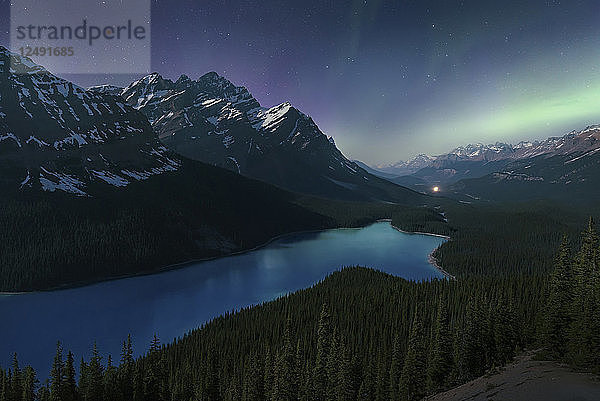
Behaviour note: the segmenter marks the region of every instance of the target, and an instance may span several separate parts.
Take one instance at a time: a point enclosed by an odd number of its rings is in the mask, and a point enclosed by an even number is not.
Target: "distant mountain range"
[[[84,89],[54,75],[27,59],[0,48],[0,155],[0,187],[14,191],[42,190],[48,192],[64,192],[83,197],[103,192],[105,187],[120,188],[180,169],[186,158],[221,167],[298,193],[345,200],[381,201],[416,204],[421,201],[419,195],[404,187],[427,193],[433,185],[441,187],[443,193],[459,193],[493,198],[495,191],[489,192],[499,183],[534,182],[576,186],[594,181],[594,161],[599,148],[600,126],[591,126],[581,131],[533,142],[466,145],[439,156],[419,155],[408,161],[372,168],[357,161],[348,160],[336,146],[333,138],[325,136],[312,119],[287,102],[271,108],[262,107],[249,91],[212,72],[193,80],[183,74],[175,82],[153,73],[123,88],[107,85]]]
[[[597,154],[600,149],[600,125],[592,125],[580,131],[573,131],[561,137],[551,137],[543,141],[521,142],[515,145],[499,143],[489,145],[477,144],[458,147],[446,154],[435,156],[420,155],[410,160],[372,169],[371,172],[401,185],[428,191],[432,185],[442,185],[447,192],[467,192],[474,196],[482,196],[492,199],[506,199],[512,196],[517,198],[528,197],[556,197],[548,187],[540,194],[527,188],[523,190],[529,193],[516,196],[516,192],[511,190],[502,194],[492,189],[500,183],[535,182],[539,185],[543,183],[571,185],[571,187],[580,186],[594,180]]]

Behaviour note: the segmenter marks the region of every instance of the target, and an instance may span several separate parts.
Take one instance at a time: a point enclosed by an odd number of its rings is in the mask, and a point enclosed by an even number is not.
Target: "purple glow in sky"
[[[265,1],[231,0],[207,1],[175,0],[152,2],[152,69],[173,80],[183,73],[194,79],[209,71],[216,71],[236,84],[246,86],[265,107],[287,101],[311,116],[326,134],[334,137],[339,147],[347,156],[371,163],[393,162],[423,152],[435,154],[469,142],[519,141],[556,135],[600,121],[600,71],[597,66],[600,59],[600,3],[588,0],[554,1],[431,0]],[[65,76],[83,86],[101,83],[127,85],[135,76],[81,76]],[[8,0],[0,0],[0,22],[8,27]],[[0,43],[8,43],[8,31],[7,27],[0,35]]]

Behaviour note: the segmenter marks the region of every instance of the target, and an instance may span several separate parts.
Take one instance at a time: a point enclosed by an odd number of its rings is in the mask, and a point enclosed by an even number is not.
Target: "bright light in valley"
[[[439,190],[440,190],[438,186],[436,186],[432,188],[433,192],[439,192]]]

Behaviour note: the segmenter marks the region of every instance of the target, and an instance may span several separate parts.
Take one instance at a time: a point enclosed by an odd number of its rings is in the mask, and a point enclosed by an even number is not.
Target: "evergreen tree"
[[[362,375],[362,380],[359,389],[357,397],[359,401],[373,401],[375,398],[375,379],[373,374],[376,369],[374,365],[374,359],[371,359],[370,365],[366,367]]]
[[[18,358],[16,353],[13,354],[12,369],[12,375],[10,375],[10,399],[17,401],[21,398],[23,391],[23,381],[22,372],[19,366]]]
[[[568,330],[572,322],[572,309],[573,297],[577,285],[574,279],[571,258],[571,253],[568,238],[564,236],[555,261],[554,270],[550,276],[549,293],[546,309],[544,325],[544,339],[547,345],[550,355],[558,357],[564,357],[567,351],[567,346],[569,338]]]
[[[292,345],[291,318],[288,318],[286,322],[284,337],[284,344],[283,348],[279,354],[278,360],[276,366],[276,371],[275,384],[276,382],[275,393],[272,398],[279,401],[289,401],[297,399],[297,392],[298,392],[296,380],[297,376],[295,369],[296,365],[295,356],[295,351]]]
[[[575,258],[575,262],[573,267],[574,271],[575,280],[577,284],[577,292],[576,296],[580,297],[579,301],[583,301],[583,296],[585,292],[591,286],[590,279],[593,275],[593,272],[597,270],[599,238],[595,226],[594,220],[590,216],[587,228],[581,233],[581,246],[579,251]],[[583,302],[579,302],[581,307]]]
[[[514,357],[517,344],[518,329],[516,326],[512,303],[507,304],[506,300],[502,297],[501,297],[494,310],[495,323],[493,337],[495,344],[495,356],[494,360],[496,365],[502,366],[508,362]]]
[[[344,338],[340,337],[338,345],[338,351],[339,355],[338,360],[339,365],[337,374],[336,397],[336,401],[351,401],[355,399],[355,385],[354,381],[352,361],[348,350]]]
[[[50,397],[52,401],[63,401],[63,387],[65,379],[64,370],[64,363],[62,353],[62,347],[59,341],[56,347],[56,351],[54,359],[50,376]]]
[[[328,380],[326,396],[326,400],[335,400],[337,397],[337,384],[340,363],[339,334],[336,327],[334,326],[329,347],[329,352],[327,358],[326,368],[327,380]]]
[[[264,373],[260,358],[257,353],[253,353],[250,359],[248,369],[245,375],[245,390],[244,401],[262,401],[264,393]]]
[[[219,366],[218,361],[219,361],[216,349],[213,343],[211,343],[208,353],[207,360],[207,365],[206,384],[204,388],[202,401],[220,401],[221,399],[220,393]]]
[[[375,386],[375,401],[387,401],[389,398],[389,392],[388,394],[389,386],[389,367],[386,359],[384,355],[380,353],[377,359],[377,371]]]
[[[148,362],[145,367],[146,373],[144,379],[144,398],[148,401],[161,401],[165,399],[165,385],[166,375],[164,361],[160,352],[160,341],[156,333],[153,337],[148,354]]]
[[[274,389],[273,385],[275,377],[275,367],[274,358],[276,360],[272,354],[269,348],[267,348],[265,353],[264,374],[264,381],[263,379],[264,387],[264,398],[269,401],[272,397]]]
[[[317,333],[317,353],[313,375],[313,395],[312,400],[317,401],[326,400],[329,381],[327,374],[327,361],[330,353],[331,337],[331,323],[327,305],[323,304],[321,311]]]
[[[399,382],[400,376],[402,372],[403,362],[403,357],[401,349],[400,340],[398,333],[395,333],[392,351],[390,369],[389,386],[389,390],[388,392],[390,400],[398,400],[399,396]]]
[[[88,366],[83,357],[82,357],[80,362],[80,366],[79,373],[80,371],[78,390],[80,397],[83,401],[87,401],[87,397],[89,392],[89,376],[88,372],[89,372]]]
[[[462,336],[459,363],[460,374],[463,381],[471,380],[483,374],[485,367],[482,356],[486,354],[482,344],[483,334],[483,319],[480,306],[474,297],[471,297],[468,304]]]
[[[453,368],[453,340],[450,332],[448,311],[445,299],[439,299],[432,349],[432,356],[431,361],[428,366],[428,388],[429,392],[435,393],[443,390],[448,383],[448,377]]]
[[[6,374],[4,370],[0,369],[0,401],[7,401],[9,397],[10,387],[10,383]]]
[[[137,363],[134,368],[133,389],[133,401],[144,401],[144,377],[142,363]],[[201,397],[201,391],[197,391],[198,397],[195,399],[203,401]]]
[[[103,369],[101,362],[101,357],[99,354],[95,341],[92,350],[92,356],[86,369],[87,373],[87,381],[86,390],[84,394],[84,401],[103,401],[104,397],[104,392]]]
[[[104,398],[108,400],[114,400],[116,401],[120,399],[121,395],[118,384],[118,380],[117,369],[112,363],[112,359],[109,354],[106,367],[104,374]]]
[[[426,365],[425,361],[426,357],[426,352],[424,342],[424,336],[423,319],[422,314],[417,311],[414,318],[411,329],[408,343],[408,347],[400,380],[399,389],[400,399],[408,401],[419,400],[425,395],[426,389]]]
[[[64,367],[64,372],[63,376],[64,380],[62,386],[63,401],[78,401],[78,392],[76,380],[76,373],[74,363],[74,356],[70,350],[67,354],[66,361]]]
[[[120,393],[120,399],[124,401],[128,401],[133,399],[133,386],[134,364],[131,336],[129,333],[126,341],[124,341],[121,353],[121,359],[117,374],[118,378],[118,386]]]
[[[50,381],[46,380],[43,386],[42,385],[38,392],[38,397],[39,401],[50,401],[51,394],[50,393],[49,386],[49,382]]]
[[[571,324],[569,348],[569,360],[576,365],[590,367],[594,358],[590,353],[594,345],[595,331],[594,318],[596,303],[595,295],[596,291],[595,279],[598,273],[597,263],[598,259],[598,235],[595,228],[594,220],[590,218],[586,229],[581,233],[581,247],[574,260],[573,266],[575,286],[572,305],[572,316],[573,320]]]
[[[23,376],[22,394],[21,401],[35,401],[35,393],[36,385],[37,381],[36,376],[34,369],[28,366],[23,370],[22,376]]]

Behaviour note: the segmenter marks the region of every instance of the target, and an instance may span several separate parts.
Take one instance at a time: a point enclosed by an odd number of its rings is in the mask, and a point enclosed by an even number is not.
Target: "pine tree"
[[[571,258],[571,253],[568,238],[564,236],[556,258],[554,270],[550,277],[549,294],[545,311],[544,330],[544,339],[550,355],[561,358],[566,355],[569,336],[568,331],[572,323],[572,309],[573,297],[576,286],[574,279]]]
[[[10,383],[6,374],[4,370],[0,369],[0,401],[8,401],[10,389]]]
[[[358,391],[358,395],[357,399],[360,401],[373,401],[375,398],[375,380],[373,376],[373,373],[376,369],[374,365],[373,359],[371,359],[371,363],[367,366],[365,368],[362,375],[362,380]]]
[[[264,387],[264,399],[269,400],[271,399],[273,394],[274,388],[273,384],[275,376],[275,366],[274,357],[271,353],[270,349],[266,348],[265,354],[264,371],[264,381],[263,379]]]
[[[408,401],[419,400],[425,395],[426,389],[426,362],[425,364],[426,353],[425,346],[423,342],[424,334],[422,314],[417,311],[414,318],[411,329],[408,343],[408,347],[400,380],[399,391],[400,399]]]
[[[329,381],[327,374],[327,362],[330,351],[331,339],[331,323],[327,305],[323,303],[317,333],[317,353],[315,365],[313,373],[313,393],[312,400],[317,401],[326,400]]]
[[[133,396],[133,386],[134,364],[131,336],[129,333],[126,341],[124,341],[121,353],[121,359],[117,374],[118,378],[118,386],[120,393],[120,399],[124,401],[132,400]]]
[[[388,392],[390,400],[398,400],[399,396],[399,382],[400,376],[402,372],[403,362],[403,357],[401,348],[399,335],[396,332],[394,339],[392,350],[390,369],[389,386],[389,390]]]
[[[339,334],[336,327],[335,329],[334,327],[329,348],[329,353],[327,357],[326,369],[328,382],[327,387],[326,399],[331,400],[335,400],[337,397],[337,383],[340,364]]]
[[[134,367],[133,386],[133,401],[144,401],[144,375],[143,370],[142,363],[138,362]],[[198,392],[199,395],[198,400],[203,400],[200,396],[200,392]]]
[[[377,373],[375,385],[375,401],[387,401],[389,398],[389,392],[388,394],[389,386],[389,367],[386,359],[381,353],[377,359]]]
[[[295,351],[292,345],[291,318],[288,318],[286,322],[284,337],[284,344],[283,348],[279,354],[276,366],[276,373],[275,382],[276,382],[275,393],[273,399],[280,401],[289,401],[297,399],[297,385],[296,381],[297,377],[295,369],[296,365],[295,356]]]
[[[204,388],[203,395],[203,401],[221,401],[220,391],[219,368],[217,351],[212,342],[208,352],[207,361],[207,365],[206,384]]]
[[[23,377],[22,394],[21,401],[34,401],[35,397],[35,390],[37,381],[35,371],[28,365],[23,371],[22,375]]]
[[[590,278],[597,269],[596,265],[598,261],[598,252],[599,238],[595,226],[594,220],[590,217],[587,228],[581,233],[581,248],[576,256],[573,268],[574,272],[575,280],[577,284],[577,292],[576,296],[580,297],[584,295],[585,290],[591,286],[590,282]],[[582,297],[579,301],[583,301]]]
[[[144,379],[144,398],[148,401],[162,401],[165,397],[165,373],[164,361],[160,352],[161,347],[160,345],[160,341],[156,333],[153,337],[148,354],[148,363],[146,367],[146,373]]]
[[[352,361],[348,350],[344,338],[340,337],[338,345],[338,350],[339,354],[338,361],[339,365],[337,374],[336,397],[336,401],[351,401],[355,399],[355,385],[354,381]]]
[[[495,323],[493,337],[495,344],[495,356],[494,360],[495,364],[501,366],[507,363],[514,357],[517,344],[518,330],[515,323],[515,319],[512,304],[506,302],[505,297],[501,297],[494,310]]]
[[[119,400],[121,394],[119,390],[118,383],[117,369],[112,363],[112,359],[109,354],[106,367],[104,374],[104,398],[108,400]]]
[[[448,311],[445,299],[439,299],[432,349],[432,359],[428,366],[428,391],[434,393],[439,392],[444,389],[448,382],[448,377],[453,368],[453,340],[450,332]]]
[[[50,397],[52,401],[62,401],[63,399],[64,370],[64,363],[62,353],[62,348],[60,342],[58,342],[56,347],[56,351],[54,359],[50,376]]]
[[[590,218],[586,229],[581,235],[581,247],[575,258],[573,265],[575,287],[571,311],[573,319],[570,331],[569,354],[568,359],[576,365],[589,367],[593,362],[593,357],[590,353],[594,347],[595,329],[593,324],[596,304],[595,295],[595,278],[598,273],[597,263],[598,259],[598,235],[595,229],[594,219]]]
[[[486,355],[482,344],[483,330],[483,320],[480,305],[473,296],[468,303],[463,332],[462,333],[459,363],[460,374],[463,381],[467,381],[482,375],[485,369],[485,361],[482,360],[482,355]]]
[[[253,353],[250,358],[250,363],[248,364],[248,368],[245,375],[245,394],[244,401],[262,401],[264,393],[264,371],[258,354]]]
[[[308,368],[308,361],[306,361],[300,339],[298,339],[296,345],[296,353],[295,360],[296,364],[295,368],[296,376],[295,380],[297,388],[297,399],[301,401],[308,398],[310,395],[309,388],[307,381],[310,380],[310,375],[306,375]]]
[[[23,381],[22,372],[19,366],[18,358],[16,353],[13,354],[12,369],[12,374],[10,380],[10,396],[12,400],[19,400],[22,394],[23,390]]]
[[[62,389],[63,399],[65,401],[78,401],[78,392],[76,380],[76,373],[74,363],[74,356],[70,350],[67,354],[66,363],[65,361],[64,369]]]
[[[87,380],[86,391],[84,394],[85,401],[103,401],[104,397],[103,368],[101,364],[101,357],[99,354],[95,341],[92,350],[92,356],[86,369],[87,371]]]
[[[46,380],[43,386],[41,386],[38,392],[38,397],[39,401],[50,401],[51,394],[50,393],[49,386],[49,382],[50,381]]]
[[[83,401],[87,401],[87,397],[89,393],[89,376],[88,372],[89,372],[88,366],[83,357],[82,359],[81,357],[79,373],[80,371],[78,390],[80,397]]]

